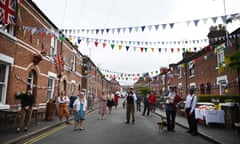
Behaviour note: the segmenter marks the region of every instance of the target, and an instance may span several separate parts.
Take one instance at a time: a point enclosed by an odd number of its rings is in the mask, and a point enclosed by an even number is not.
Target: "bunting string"
[[[53,89],[58,87],[58,85],[57,83],[54,87],[50,87],[38,85],[35,85],[34,83],[33,87],[35,87],[39,89]],[[30,83],[22,78],[21,76],[17,75],[15,75],[15,78],[20,81],[27,85],[30,85]]]
[[[135,32],[145,32],[147,28],[150,32],[151,31],[154,29],[156,30],[154,31],[159,31],[161,27],[163,31],[164,30],[168,27],[171,29],[173,29],[176,24],[184,24],[187,26],[189,26],[192,22],[197,27],[200,21],[201,21],[206,25],[209,20],[210,22],[210,20],[215,24],[220,19],[224,25],[226,23],[226,19],[229,17],[234,17],[238,15],[239,15],[239,13],[235,13],[233,14],[225,15],[198,19],[191,20],[179,22],[167,23],[151,25],[136,26],[130,27],[124,27],[110,28],[92,29],[65,29],[63,30],[65,34],[80,34],[85,33],[89,34],[89,33],[98,35],[99,34],[105,34],[103,33],[109,34],[111,31],[113,35],[116,31],[118,35],[121,32],[125,33],[128,30],[129,33],[132,33],[135,29]]]

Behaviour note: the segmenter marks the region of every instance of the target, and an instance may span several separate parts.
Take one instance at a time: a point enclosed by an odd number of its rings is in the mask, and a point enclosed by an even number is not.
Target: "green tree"
[[[141,86],[143,87],[138,87],[137,90],[139,91],[140,95],[146,95],[152,91],[152,90],[147,87]]]
[[[238,89],[239,93],[238,93],[240,97],[240,51],[238,50],[237,52],[232,54],[228,56],[227,55],[225,62],[226,60],[226,65],[232,70],[238,71],[237,72],[238,76],[237,80],[238,78],[237,82],[238,80]]]
[[[240,68],[240,51],[236,51],[238,52],[232,54],[228,56],[227,57],[227,58],[229,62],[228,61],[228,66],[233,70],[239,70]]]

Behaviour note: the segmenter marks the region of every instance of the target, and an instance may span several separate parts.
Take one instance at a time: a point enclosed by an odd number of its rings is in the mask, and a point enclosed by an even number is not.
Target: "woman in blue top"
[[[75,131],[79,130],[83,130],[83,126],[82,124],[86,117],[87,104],[87,100],[84,97],[84,93],[80,93],[80,94],[79,98],[76,99],[73,104],[73,109],[75,113],[74,119],[75,121]]]

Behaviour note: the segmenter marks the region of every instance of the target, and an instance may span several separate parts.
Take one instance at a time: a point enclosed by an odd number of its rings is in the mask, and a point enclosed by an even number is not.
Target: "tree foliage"
[[[137,88],[141,96],[142,95],[146,95],[151,92],[151,89],[147,87],[139,87]]]
[[[239,70],[240,68],[240,51],[236,51],[238,52],[232,54],[228,56],[227,55],[228,62],[227,65],[231,68],[229,69],[235,70]]]

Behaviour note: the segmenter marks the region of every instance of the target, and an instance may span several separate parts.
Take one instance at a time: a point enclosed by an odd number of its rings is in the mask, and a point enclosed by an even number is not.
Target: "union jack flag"
[[[62,70],[63,72],[64,60],[62,60],[62,56],[59,54],[55,56],[55,63],[57,72],[60,76],[61,72]]]
[[[17,0],[0,0],[0,24],[10,24],[8,23],[14,24],[15,22],[15,12],[17,4]]]

